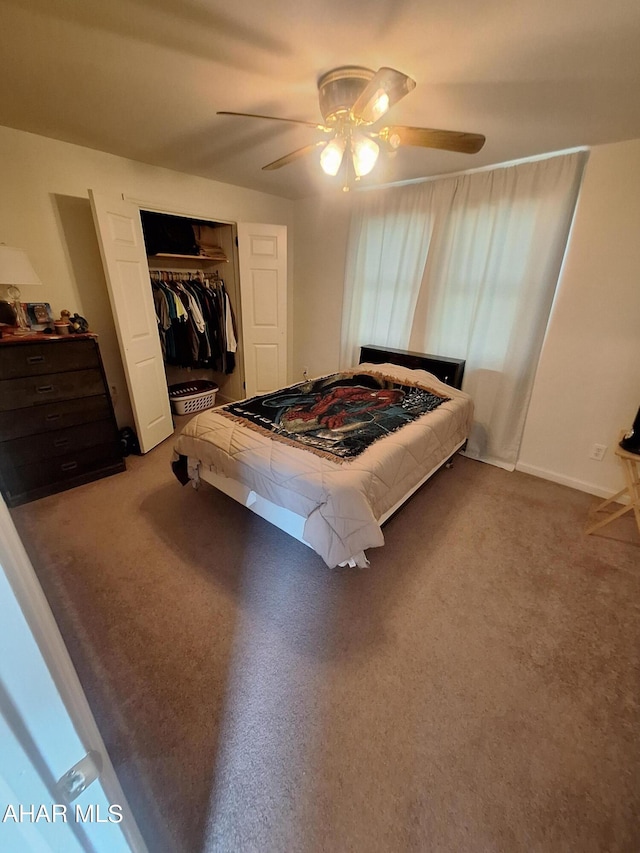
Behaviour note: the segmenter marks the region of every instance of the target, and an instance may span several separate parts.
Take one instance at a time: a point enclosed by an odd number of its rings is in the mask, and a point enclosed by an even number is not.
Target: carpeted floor
[[[616,522],[596,537],[582,534],[592,497],[534,478],[459,458],[453,470],[443,470],[385,527],[386,547],[370,552],[370,568],[329,570],[315,554],[211,488],[180,487],[169,472],[170,441],[143,458],[129,458],[127,472],[12,511],[67,643],[119,775],[151,852],[251,851],[393,853],[397,851],[593,853],[640,850],[639,656],[640,652],[640,541],[632,520]]]

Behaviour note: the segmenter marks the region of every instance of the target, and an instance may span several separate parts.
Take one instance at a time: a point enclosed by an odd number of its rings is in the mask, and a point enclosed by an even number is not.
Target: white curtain
[[[475,401],[475,421],[466,452],[470,456],[512,470],[515,466],[534,377],[566,245],[587,153],[577,153],[403,187],[361,193],[354,211],[350,232],[344,296],[341,365],[357,364],[359,347],[364,344],[384,345],[467,360],[463,387]]]

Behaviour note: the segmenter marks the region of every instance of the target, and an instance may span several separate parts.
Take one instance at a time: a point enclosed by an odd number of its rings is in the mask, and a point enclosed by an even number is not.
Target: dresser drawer
[[[13,507],[126,470],[112,404],[96,338],[91,335],[61,338],[39,335],[29,339],[4,337],[0,341],[0,488],[7,504]]]
[[[50,343],[30,344],[18,344],[3,351],[0,361],[0,381],[20,377],[36,376],[72,370],[78,370],[99,367],[99,354],[94,342],[90,340],[79,340],[77,341],[54,341]]]
[[[14,505],[20,501],[21,496],[46,488],[48,493],[54,491],[53,486],[59,486],[87,475],[102,472],[109,473],[123,469],[119,443],[114,441],[107,444],[94,446],[77,452],[26,465],[2,467],[2,479],[10,504]]]
[[[4,471],[17,466],[43,461],[83,450],[90,447],[115,441],[117,437],[112,420],[106,420],[81,425],[11,440],[0,444],[0,465]]]
[[[0,411],[7,411],[50,402],[104,394],[105,389],[100,368],[50,374],[46,376],[37,376],[26,378],[19,378],[0,381]]]
[[[106,395],[68,400],[24,408],[9,412],[0,412],[0,442],[46,432],[63,429],[85,423],[109,419],[111,415],[110,402]]]

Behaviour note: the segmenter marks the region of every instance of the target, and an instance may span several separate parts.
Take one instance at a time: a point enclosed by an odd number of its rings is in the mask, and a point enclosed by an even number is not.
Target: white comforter
[[[215,409],[200,414],[191,420],[177,439],[175,450],[221,475],[235,479],[265,498],[304,517],[304,538],[331,568],[366,549],[384,544],[384,537],[378,521],[440,463],[447,459],[470,432],[474,405],[468,395],[442,383],[432,374],[388,364],[379,365],[363,364],[357,370],[385,373],[401,380],[414,380],[451,399],[434,410],[373,444],[353,460],[340,463],[272,439],[217,413]]]

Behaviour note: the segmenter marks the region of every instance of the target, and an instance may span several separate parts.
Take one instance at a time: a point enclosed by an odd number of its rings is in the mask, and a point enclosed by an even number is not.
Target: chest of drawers
[[[0,340],[0,487],[8,505],[13,506],[125,470],[116,422],[96,338],[89,334],[67,338]]]

